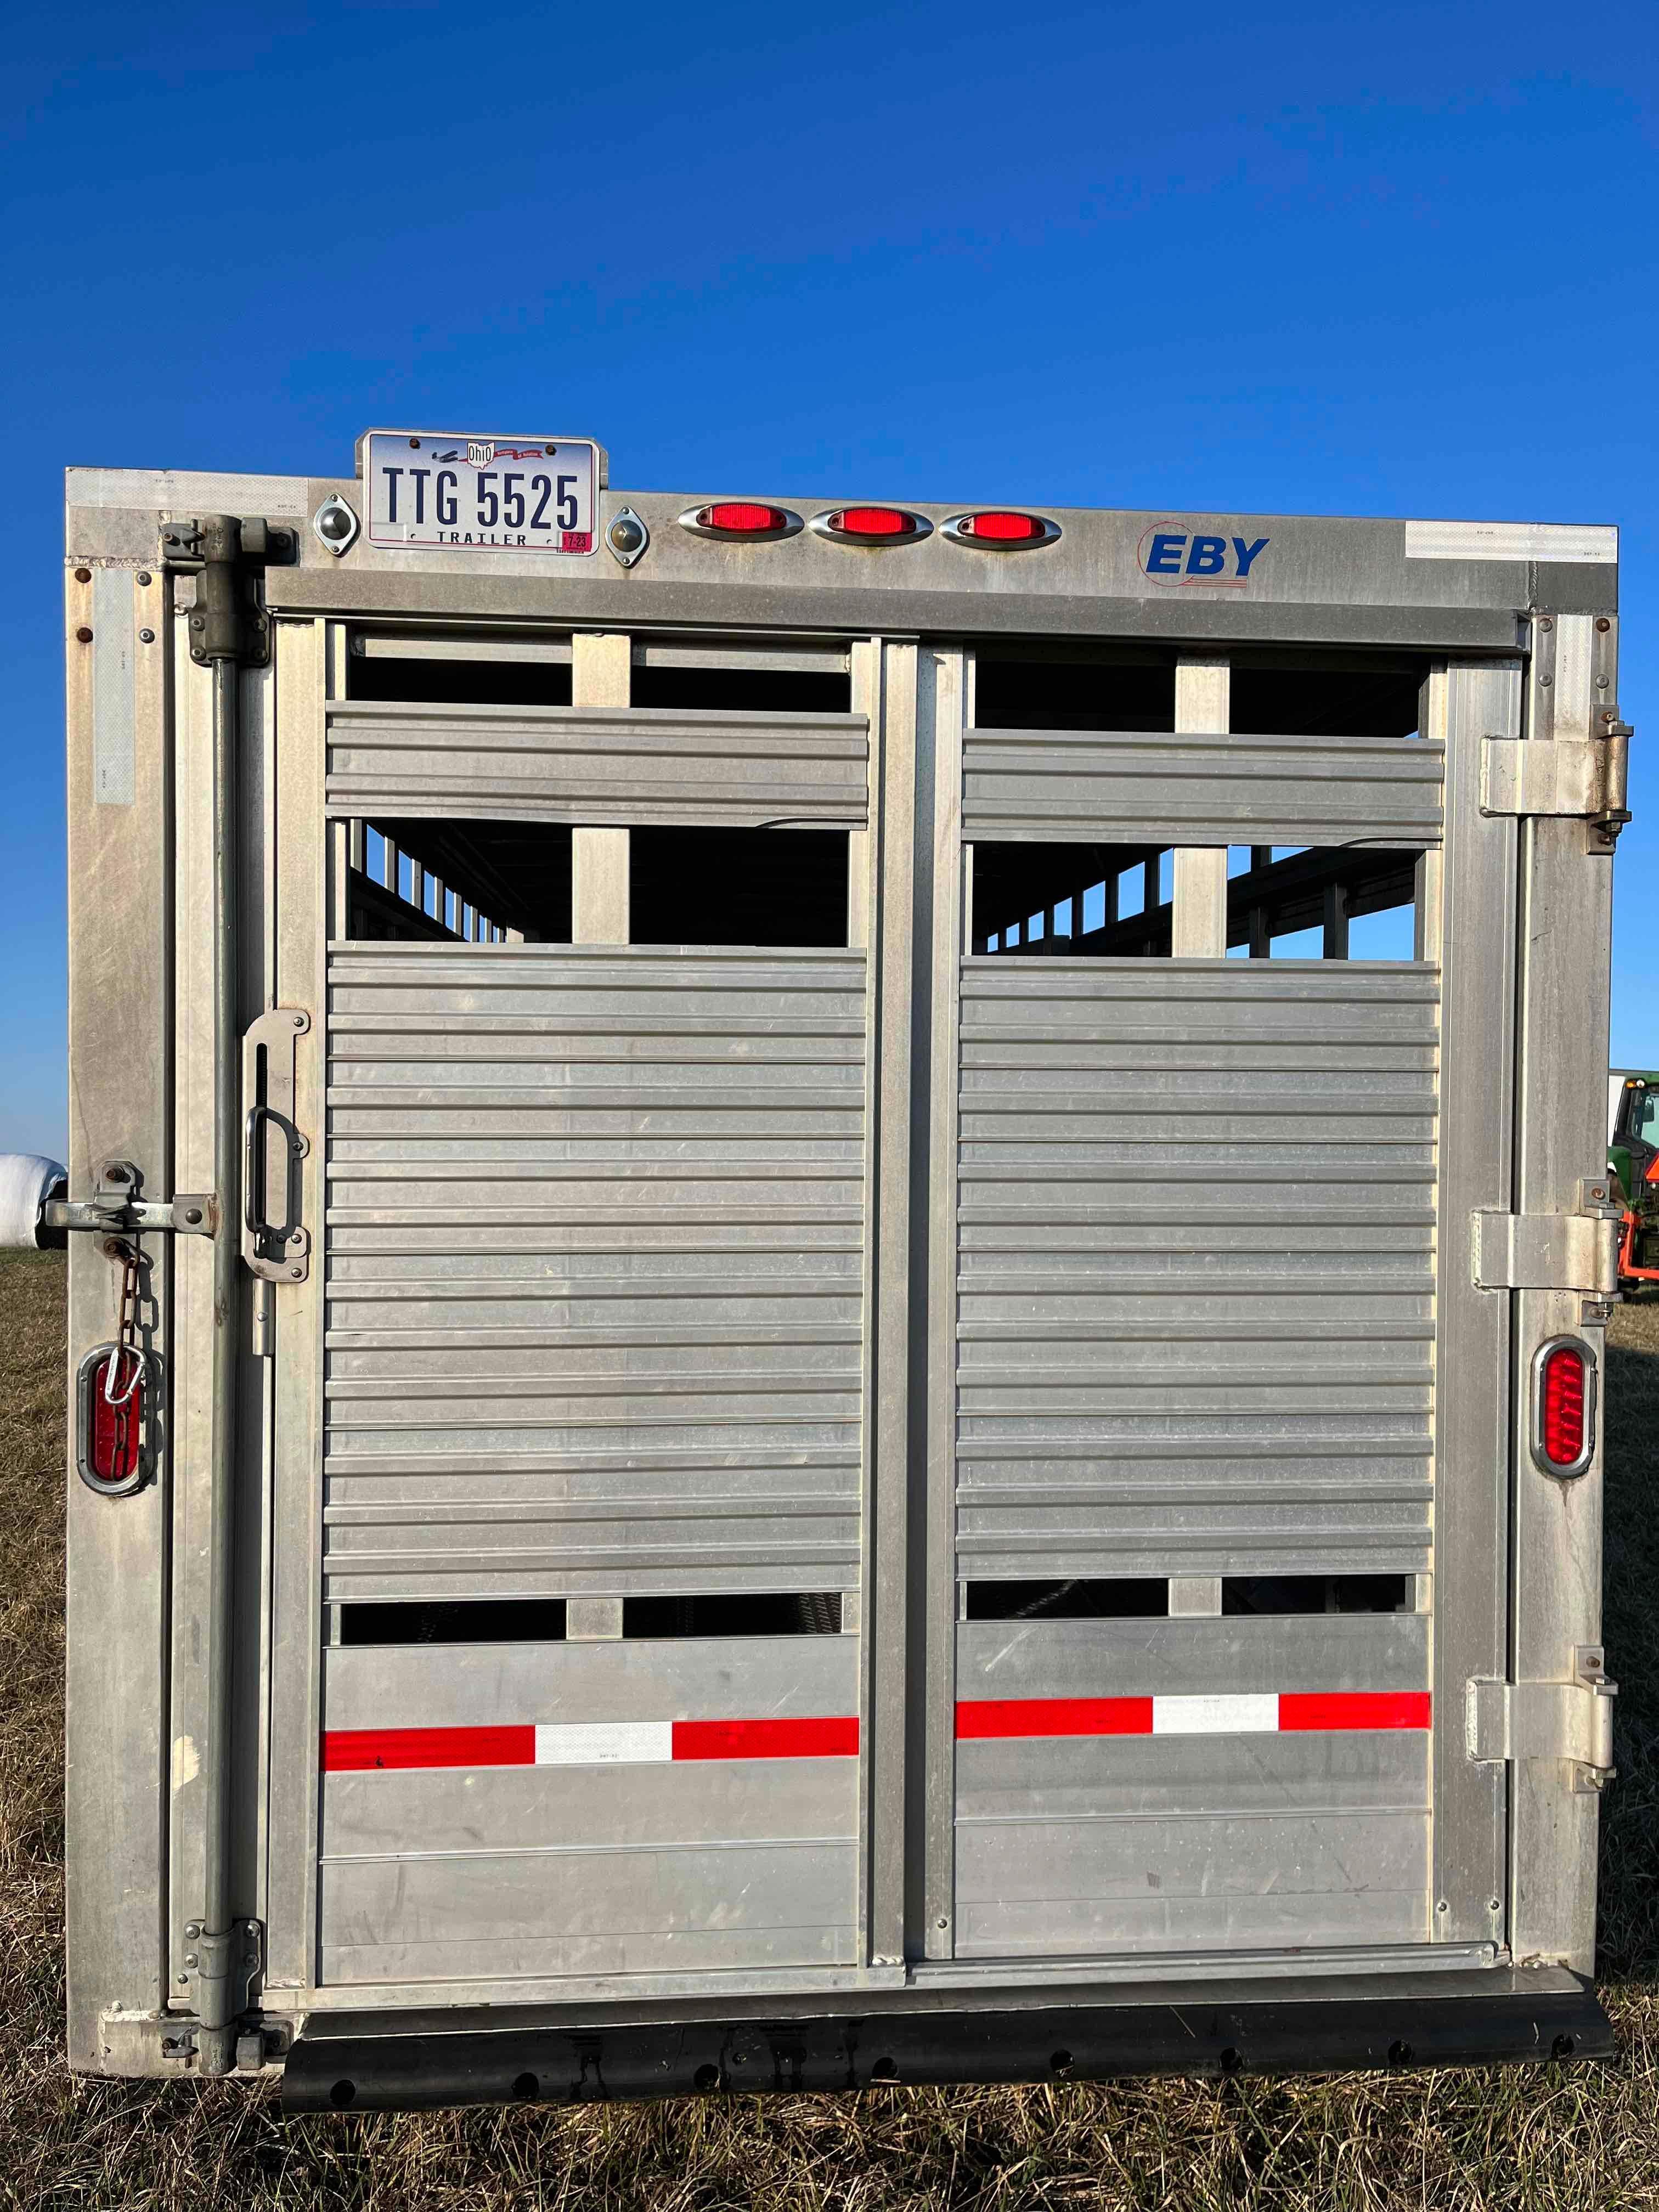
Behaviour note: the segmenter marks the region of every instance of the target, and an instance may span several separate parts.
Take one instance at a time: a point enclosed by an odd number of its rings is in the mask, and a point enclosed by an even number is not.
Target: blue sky
[[[1620,854],[1613,1059],[1659,1060],[1659,997],[1650,948],[1659,918],[1659,617],[1654,414],[1659,257],[1658,9],[1613,3],[1576,21],[1529,1],[1407,6],[951,7],[455,7],[351,1],[326,9],[13,9],[7,26],[0,244],[9,524],[0,540],[0,665],[4,669],[0,1147],[60,1151],[64,1130],[60,471],[66,463],[312,471],[347,469],[359,429],[398,420],[592,430],[609,445],[618,483],[1129,507],[1613,521],[1624,526],[1624,708],[1636,725],[1634,823]]]

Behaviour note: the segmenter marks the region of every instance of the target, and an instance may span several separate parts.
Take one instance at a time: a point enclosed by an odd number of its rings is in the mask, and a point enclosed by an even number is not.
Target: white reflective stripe
[[[1203,1734],[1276,1732],[1279,1726],[1279,1697],[1277,1693],[1153,1696],[1152,1734]]]
[[[1617,526],[1413,520],[1405,522],[1405,552],[1407,559],[1520,561],[1615,563],[1619,556]]]
[[[227,510],[243,514],[299,517],[308,512],[308,479],[238,472],[71,467],[65,470],[65,504],[70,507],[96,507],[161,508],[192,516],[203,511]]]
[[[634,1723],[535,1724],[535,1764],[538,1765],[668,1762],[672,1759],[672,1723],[669,1722],[637,1722]]]

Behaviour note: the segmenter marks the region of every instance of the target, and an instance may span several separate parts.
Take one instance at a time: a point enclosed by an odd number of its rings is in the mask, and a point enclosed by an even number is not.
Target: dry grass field
[[[1617,1723],[1619,1778],[1605,1807],[1601,1977],[1623,2056],[1605,2067],[959,2092],[878,2090],[858,2099],[717,2100],[638,2108],[528,2109],[283,2123],[273,2100],[235,2083],[155,2086],[74,2080],[60,2051],[63,1263],[59,1255],[0,1254],[0,2205],[49,2212],[71,2207],[200,2212],[205,2208],[380,2208],[392,2212],[528,2212],[645,2206],[676,2212],[754,2207],[884,2212],[896,2207],[1307,2208],[1526,2207],[1559,2212],[1659,2205],[1659,1305],[1620,1313],[1610,1385],[1607,1644],[1621,1686]]]

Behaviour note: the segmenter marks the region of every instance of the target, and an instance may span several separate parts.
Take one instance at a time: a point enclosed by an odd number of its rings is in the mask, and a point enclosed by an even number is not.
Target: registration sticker
[[[369,543],[395,547],[544,552],[590,556],[596,550],[599,480],[599,447],[586,439],[374,431],[366,437],[365,475]]]

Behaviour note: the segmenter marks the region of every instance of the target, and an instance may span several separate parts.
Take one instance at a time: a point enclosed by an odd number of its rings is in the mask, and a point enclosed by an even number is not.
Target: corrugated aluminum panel
[[[329,704],[327,802],[331,812],[355,817],[441,815],[452,818],[532,818],[588,824],[816,825],[862,828],[867,820],[868,726],[864,715],[582,707],[514,707],[339,701]]]
[[[957,1547],[963,1578],[1417,1571],[1429,1566],[1438,973],[1430,965],[980,957],[962,966]]]
[[[865,959],[863,953],[459,945],[338,946],[330,953],[326,1554],[330,1598],[854,1588],[858,1570],[864,1187]]]
[[[957,1743],[957,1953],[965,1957],[1261,1948],[1421,1941],[1429,1938],[1430,1731],[1413,1727],[1298,1732],[1020,1735]],[[1421,1693],[1428,1684],[1427,1620],[1403,1616],[965,1624],[958,1632],[958,1696],[964,1699],[1121,1698],[1337,1690]]]
[[[488,1760],[434,1770],[331,1772],[324,1776],[319,1900],[322,1980],[326,1984],[594,1974],[848,1963],[854,1954],[858,1762],[853,1756],[629,1765],[491,1765]],[[586,1724],[853,1713],[857,1706],[855,1638],[793,1638],[330,1650],[325,1671],[325,1728],[501,1729],[530,1723]]]
[[[1165,844],[1406,844],[1438,840],[1441,832],[1443,747],[1436,739],[1358,737],[1189,734],[973,729],[964,740],[963,834],[970,839],[1015,838]]]

